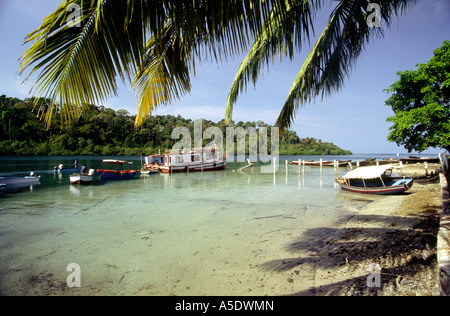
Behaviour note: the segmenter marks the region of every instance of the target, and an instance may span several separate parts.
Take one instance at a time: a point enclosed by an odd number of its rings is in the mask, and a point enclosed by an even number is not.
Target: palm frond
[[[132,86],[139,98],[138,110],[135,122],[136,127],[140,126],[145,118],[150,114],[154,108],[160,105],[166,105],[172,102],[176,99],[180,99],[182,95],[190,92],[191,88],[189,70],[190,50],[185,45],[181,38],[169,22],[162,30],[163,35],[158,35],[158,41],[154,36],[147,42],[147,54],[137,74]],[[161,43],[166,43],[163,52],[160,47]]]
[[[290,127],[300,106],[310,102],[319,96],[323,97],[340,90],[343,86],[345,80],[350,74],[353,66],[371,38],[384,35],[384,27],[369,27],[367,23],[367,7],[370,2],[361,0],[347,0],[340,2],[331,15],[329,23],[319,38],[303,64],[292,86],[286,101],[277,120],[276,124],[282,131]],[[417,2],[415,0],[386,0],[381,3],[381,18],[385,25],[389,26],[393,17],[404,12]]]
[[[260,73],[264,66],[269,66],[270,62],[273,62],[275,55],[286,56],[290,58],[294,58],[294,52],[296,47],[300,49],[305,39],[309,41],[310,35],[313,31],[313,17],[315,12],[321,5],[321,1],[306,1],[299,0],[286,2],[288,6],[282,10],[278,8],[274,8],[255,41],[251,49],[241,64],[233,82],[228,97],[226,106],[225,117],[226,122],[230,122],[232,119],[233,106],[237,101],[239,93],[246,91],[249,80],[251,80],[255,86]]]
[[[26,79],[36,72],[40,72],[33,86],[31,93],[51,99],[53,104],[44,114],[46,122],[50,125],[50,118],[54,113],[59,111],[62,122],[68,122],[80,114],[86,105],[102,103],[112,95],[117,95],[117,77],[124,79],[130,78],[142,59],[142,50],[145,34],[143,29],[131,26],[126,29],[124,25],[116,21],[124,21],[128,13],[126,2],[73,0],[62,3],[54,13],[47,17],[38,29],[27,36],[26,43],[34,42],[32,46],[24,53],[20,60],[21,64],[19,72],[22,73],[29,68],[33,67]],[[67,22],[68,6],[74,3],[80,5],[82,14],[81,27],[71,27]],[[132,18],[139,21],[139,15]]]
[[[111,95],[117,95],[117,78],[131,81],[136,72],[143,74],[142,68],[147,42],[151,37],[160,44],[154,45],[153,53],[163,59],[164,51],[160,43],[165,41],[163,29],[169,19],[178,39],[190,44],[182,44],[190,49],[189,56],[194,56],[199,59],[206,57],[221,60],[240,51],[245,48],[251,37],[256,35],[271,9],[285,6],[285,1],[273,0],[194,0],[190,1],[178,0],[129,0],[125,1],[101,0],[67,0],[60,5],[55,12],[47,17],[39,28],[26,37],[26,43],[34,43],[21,57],[20,75],[30,69],[27,79],[32,75],[38,74],[31,93],[40,97],[51,98],[52,104],[44,114],[46,121],[50,125],[50,117],[58,111],[65,123],[81,113],[85,104],[97,104],[106,101]],[[188,89],[185,69],[182,66],[177,79],[165,63],[165,72],[158,66],[153,77],[168,84],[178,80],[180,86],[167,95],[177,96]],[[68,8],[73,4],[79,5],[82,13],[81,27],[69,27],[67,23]],[[172,98],[153,98],[153,106],[158,105],[156,101],[165,103]],[[164,80],[162,76],[171,73],[172,77]],[[180,58],[181,64],[187,63],[185,58]],[[148,71],[152,71],[152,62],[148,61],[150,67]]]

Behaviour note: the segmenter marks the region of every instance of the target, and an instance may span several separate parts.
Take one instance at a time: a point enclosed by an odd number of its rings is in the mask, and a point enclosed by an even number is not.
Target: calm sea
[[[333,168],[324,168],[321,176],[318,168],[308,166],[299,174],[298,166],[290,166],[286,174],[284,160],[314,160],[389,158],[396,155],[364,155],[316,157],[281,156],[277,174],[261,174],[257,163],[254,174],[249,169],[242,173],[233,172],[247,163],[229,163],[225,171],[168,175],[156,174],[121,182],[95,183],[89,186],[69,185],[69,173],[55,173],[52,168],[61,163],[68,167],[78,158],[79,165],[96,168],[102,167],[102,159],[112,157],[0,157],[0,176],[26,175],[32,170],[41,176],[40,185],[5,194],[0,199],[0,294],[48,294],[42,287],[51,286],[50,282],[65,283],[68,276],[67,266],[75,262],[81,269],[81,287],[70,292],[85,295],[283,295],[297,292],[301,282],[291,282],[285,273],[293,273],[276,267],[277,263],[302,256],[305,250],[291,246],[307,239],[311,241],[311,233],[322,227],[332,227],[345,214],[347,203],[362,203],[358,197],[341,191],[335,184]],[[140,168],[140,157],[119,157],[134,162],[134,168]],[[26,289],[38,285],[38,289]]]

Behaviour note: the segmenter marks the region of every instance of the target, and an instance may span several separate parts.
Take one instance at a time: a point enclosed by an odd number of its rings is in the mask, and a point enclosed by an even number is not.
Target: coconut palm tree
[[[255,83],[262,68],[277,54],[293,58],[295,50],[299,51],[313,32],[313,18],[317,10],[330,0],[179,0],[129,0],[125,1],[101,0],[66,0],[50,15],[45,19],[40,27],[26,37],[26,43],[34,44],[21,56],[20,74],[30,69],[27,79],[36,72],[37,76],[32,89],[32,94],[52,99],[52,106],[37,108],[46,110],[39,112],[50,125],[52,115],[59,114],[63,122],[69,122],[91,104],[102,103],[118,92],[118,79],[129,82],[139,98],[136,126],[140,125],[145,117],[157,106],[171,103],[191,90],[190,75],[195,72],[195,63],[206,58],[220,62],[241,53],[252,44],[250,51],[241,66],[231,89],[226,109],[226,119],[231,120],[233,106],[240,92],[251,79]],[[278,119],[277,123],[282,128],[288,127],[300,105],[322,94],[337,91],[370,37],[383,34],[383,28],[370,28],[366,25],[368,0],[344,0],[337,2],[328,24],[301,69]],[[381,17],[387,26],[393,17],[404,10],[416,0],[384,0],[381,6]]]

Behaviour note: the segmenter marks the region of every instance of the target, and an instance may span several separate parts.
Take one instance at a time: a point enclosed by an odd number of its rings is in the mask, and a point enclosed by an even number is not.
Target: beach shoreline
[[[292,231],[281,231],[277,237],[282,247],[270,246],[272,260],[254,258],[250,261],[252,254],[243,253],[240,262],[250,262],[246,270],[221,270],[215,266],[222,274],[214,272],[214,282],[222,282],[222,293],[241,295],[365,296],[412,296],[439,296],[439,273],[436,255],[436,247],[442,203],[441,189],[438,175],[434,172],[439,166],[430,165],[427,177],[422,164],[403,166],[401,174],[415,177],[415,182],[410,192],[402,195],[384,196],[356,194],[349,192],[339,191],[337,198],[342,200],[345,210],[336,224],[332,226],[309,229],[298,235]],[[198,283],[183,287],[175,282],[171,291],[164,289],[160,291],[150,288],[126,288],[125,274],[117,275],[117,284],[113,285],[109,279],[103,284],[97,284],[80,288],[68,288],[65,277],[27,265],[27,267],[10,275],[0,275],[0,280],[4,281],[0,295],[58,296],[93,295],[163,295],[167,293],[175,295],[196,295],[194,289],[201,288],[205,279],[199,278]],[[369,287],[367,281],[378,272],[379,284]],[[293,217],[268,217],[268,220],[279,220],[294,221]],[[233,279],[234,292],[225,287]],[[269,246],[267,241],[263,240],[260,247]],[[379,266],[380,271],[367,269]],[[114,273],[118,267],[112,266]]]
[[[318,259],[314,287],[298,292],[293,295],[344,296],[439,296],[439,271],[436,253],[437,239],[442,203],[441,189],[438,175],[434,172],[440,165],[431,165],[426,175],[422,164],[403,166],[402,175],[415,177],[415,183],[408,194],[378,197],[367,197],[365,206],[363,197],[360,204],[350,203],[347,207],[350,213],[337,224],[336,231],[339,231],[339,236],[322,242],[321,248],[315,250],[322,255]]]

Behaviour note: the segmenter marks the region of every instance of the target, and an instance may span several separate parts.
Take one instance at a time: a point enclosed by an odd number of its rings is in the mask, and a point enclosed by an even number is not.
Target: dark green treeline
[[[171,149],[178,140],[171,139],[172,132],[175,127],[187,127],[193,136],[194,126],[194,121],[178,116],[168,115],[162,116],[158,115],[147,118],[141,128],[134,129],[134,117],[124,110],[115,110],[101,106],[93,106],[85,113],[68,126],[62,126],[58,115],[54,116],[50,129],[37,116],[33,108],[33,99],[21,99],[0,95],[0,155],[79,155],[130,156],[134,155],[163,153],[167,149]],[[311,138],[299,138],[295,131],[287,131],[280,140],[280,155],[347,155],[352,153],[331,143]],[[270,126],[261,121],[255,122],[240,122],[231,125],[246,129],[250,127],[268,127],[268,146],[270,151]],[[223,120],[217,123],[207,120],[203,120],[203,132],[209,127],[219,127],[223,132],[224,147],[226,138],[226,125]],[[204,140],[204,145],[212,141]],[[246,150],[248,151],[248,136]]]

